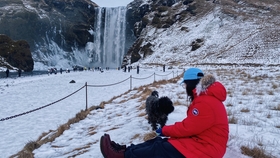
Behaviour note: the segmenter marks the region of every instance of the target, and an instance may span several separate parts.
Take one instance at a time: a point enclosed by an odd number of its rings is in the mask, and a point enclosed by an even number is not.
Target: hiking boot
[[[112,140],[111,142],[110,135],[105,133],[104,136],[107,140],[108,138],[108,140],[113,147],[117,150],[125,150],[126,149],[126,145],[121,145],[113,141]]]
[[[111,144],[108,138],[107,136],[107,138],[104,136],[102,136],[100,140],[100,147],[102,154],[104,157],[105,158],[124,158],[124,150],[116,150]]]

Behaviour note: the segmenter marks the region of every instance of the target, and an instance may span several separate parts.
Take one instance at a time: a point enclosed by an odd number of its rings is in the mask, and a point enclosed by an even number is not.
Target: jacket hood
[[[226,90],[225,88],[220,82],[216,81],[215,77],[212,75],[207,75],[202,78],[201,79],[197,86],[196,85],[196,90],[197,96],[205,94],[208,95],[213,96],[222,101],[225,101],[226,99]]]

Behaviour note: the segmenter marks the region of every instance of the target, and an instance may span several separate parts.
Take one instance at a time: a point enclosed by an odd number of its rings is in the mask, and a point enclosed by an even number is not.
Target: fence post
[[[86,95],[86,111],[88,108],[88,104],[87,91],[87,82],[85,83]]]
[[[132,75],[130,75],[130,90],[132,90]]]

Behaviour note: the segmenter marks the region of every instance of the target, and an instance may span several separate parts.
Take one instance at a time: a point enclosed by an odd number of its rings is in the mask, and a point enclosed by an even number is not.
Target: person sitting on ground
[[[188,98],[191,102],[187,111],[187,117],[182,120],[171,125],[166,125],[163,127],[156,130],[158,136],[143,143],[137,144],[136,145],[132,144],[129,146],[121,145],[111,140],[110,135],[106,134],[100,138],[100,146],[102,154],[106,158],[186,158],[221,158],[225,155],[228,138],[229,128],[227,114],[225,107],[223,103],[226,99],[226,89],[221,83],[217,81],[213,75],[204,75],[200,69],[196,68],[189,68],[184,73],[182,84],[186,91]]]

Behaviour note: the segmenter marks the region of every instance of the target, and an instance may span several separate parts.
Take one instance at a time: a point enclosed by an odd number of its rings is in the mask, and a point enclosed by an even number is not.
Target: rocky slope
[[[132,13],[136,14],[135,19],[137,19],[134,26],[134,34],[138,37],[132,48],[129,50],[124,63],[136,62],[145,65],[149,64],[156,65],[166,64],[171,66],[178,65],[182,66],[192,64],[212,64],[235,65],[252,65],[256,66],[269,65],[279,65],[280,61],[278,57],[279,55],[280,36],[279,21],[279,11],[280,5],[279,1],[271,0],[266,1],[256,0],[215,0],[211,1],[203,0],[184,0],[176,2],[171,0],[166,0],[146,1],[136,0],[127,6]]]
[[[0,58],[0,65],[1,65],[9,69],[14,69],[15,67],[22,70],[27,71],[32,71],[33,69],[34,64],[31,53],[29,44],[25,41],[24,40],[16,41],[11,40],[8,36],[2,35],[0,35]]]
[[[89,32],[95,19],[95,12],[94,8],[98,5],[89,0],[5,0],[0,2],[0,34],[4,34],[14,40],[26,40],[30,46],[30,49],[34,56],[36,52],[44,52],[42,54],[54,53],[53,52],[52,48],[47,47],[52,43],[56,43],[57,46],[66,52],[71,52],[73,47],[84,48],[88,41],[92,41],[93,36]]]

